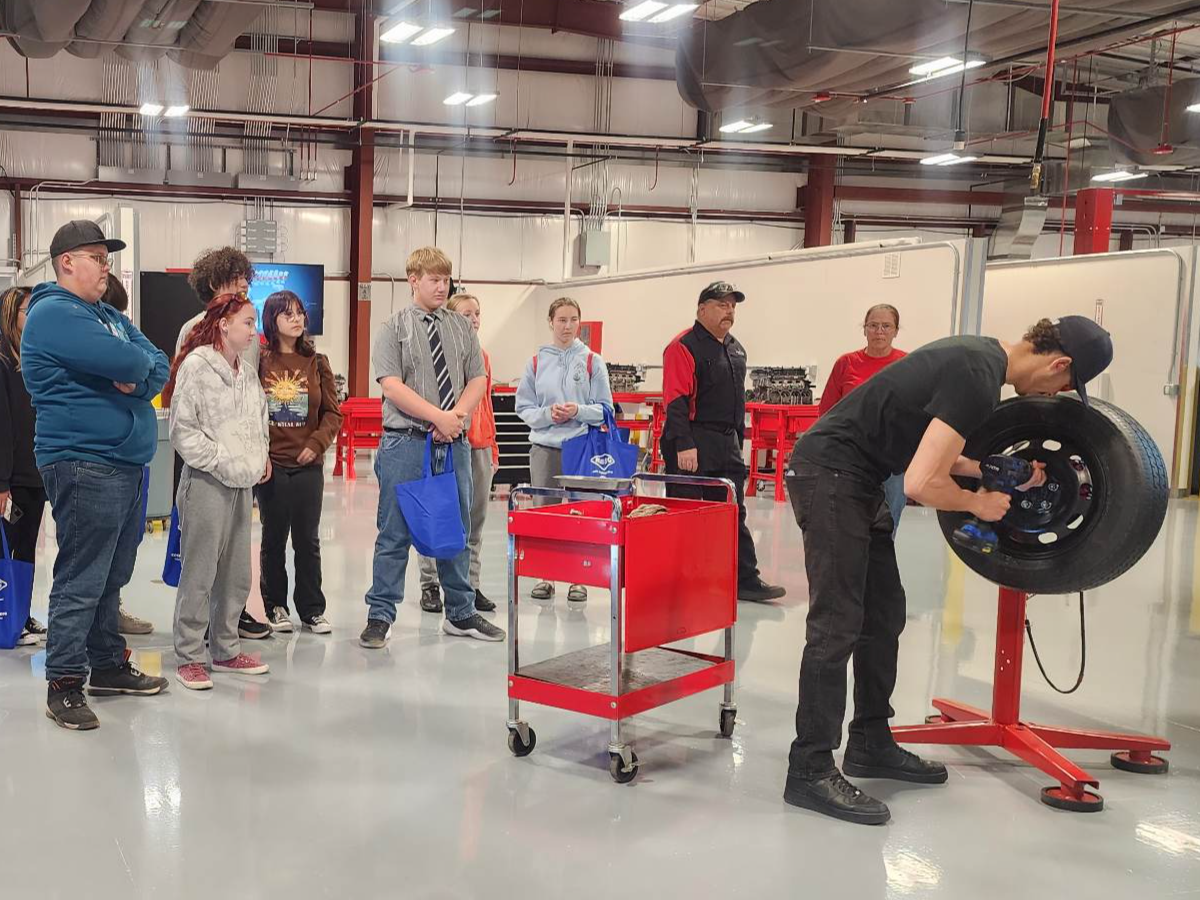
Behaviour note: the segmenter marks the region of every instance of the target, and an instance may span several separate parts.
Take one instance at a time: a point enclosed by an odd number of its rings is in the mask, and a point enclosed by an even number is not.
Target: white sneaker
[[[289,617],[287,609],[283,607],[275,607],[270,612],[267,617],[268,624],[274,632],[293,632],[294,628],[292,623]]]
[[[307,630],[315,634],[329,634],[332,630],[331,625],[323,615],[317,615],[307,619],[302,619],[302,627]]]

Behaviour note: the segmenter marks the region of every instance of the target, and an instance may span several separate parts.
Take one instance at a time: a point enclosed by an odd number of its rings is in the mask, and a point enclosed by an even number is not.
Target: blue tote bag
[[[612,411],[606,408],[604,425],[600,426],[589,426],[587,432],[564,442],[562,446],[562,469],[564,475],[614,478],[630,478],[636,473],[639,451],[637,446],[622,440]]]
[[[172,587],[178,587],[182,571],[181,550],[181,535],[177,507],[172,507],[170,527],[162,577],[163,582]]]
[[[466,534],[460,510],[458,486],[454,468],[452,445],[446,445],[444,471],[439,474],[432,474],[432,461],[433,437],[428,433],[423,462],[423,477],[417,480],[399,484],[395,488],[398,503],[408,528],[413,546],[424,556],[435,559],[451,559],[466,548]]]
[[[0,525],[0,542],[4,553],[0,560],[0,649],[10,649],[15,648],[30,614],[34,575],[34,565],[12,559],[4,529]]]

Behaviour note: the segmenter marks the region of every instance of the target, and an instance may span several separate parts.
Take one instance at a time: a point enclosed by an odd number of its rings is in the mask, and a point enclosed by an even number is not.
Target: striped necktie
[[[453,387],[444,354],[436,317],[431,314],[423,316],[426,324],[429,343],[440,401],[440,407],[444,410],[451,410],[454,405]]]

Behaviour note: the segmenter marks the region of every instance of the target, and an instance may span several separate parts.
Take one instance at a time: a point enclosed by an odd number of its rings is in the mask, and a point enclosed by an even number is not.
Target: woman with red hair
[[[190,332],[176,357],[162,399],[170,409],[170,442],[185,463],[176,497],[180,523],[182,572],[177,594],[174,634],[178,681],[194,691],[213,687],[205,662],[204,631],[209,630],[213,670],[248,675],[265,674],[269,666],[240,652],[238,621],[251,587],[250,540],[253,486],[270,478],[267,407],[256,369],[239,358],[257,339],[255,309],[244,293],[225,293],[212,298],[201,321]]]

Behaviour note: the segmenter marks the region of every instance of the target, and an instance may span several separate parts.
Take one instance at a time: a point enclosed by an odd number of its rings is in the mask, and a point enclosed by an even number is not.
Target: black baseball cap
[[[718,281],[712,283],[701,292],[698,302],[700,304],[710,300],[715,300],[722,299],[728,296],[732,296],[737,303],[741,303],[746,299],[744,294],[736,289],[732,284],[722,281]]]
[[[1086,387],[1087,383],[1099,375],[1112,363],[1113,349],[1110,333],[1092,320],[1083,316],[1065,316],[1054,323],[1058,329],[1061,344],[1065,354],[1071,358],[1072,386],[1086,406],[1089,402]]]
[[[106,239],[102,230],[95,222],[88,220],[73,220],[59,228],[53,237],[50,247],[50,256],[55,257],[83,246],[100,244],[105,246],[109,252],[117,252],[126,248],[125,242],[117,239]]]

